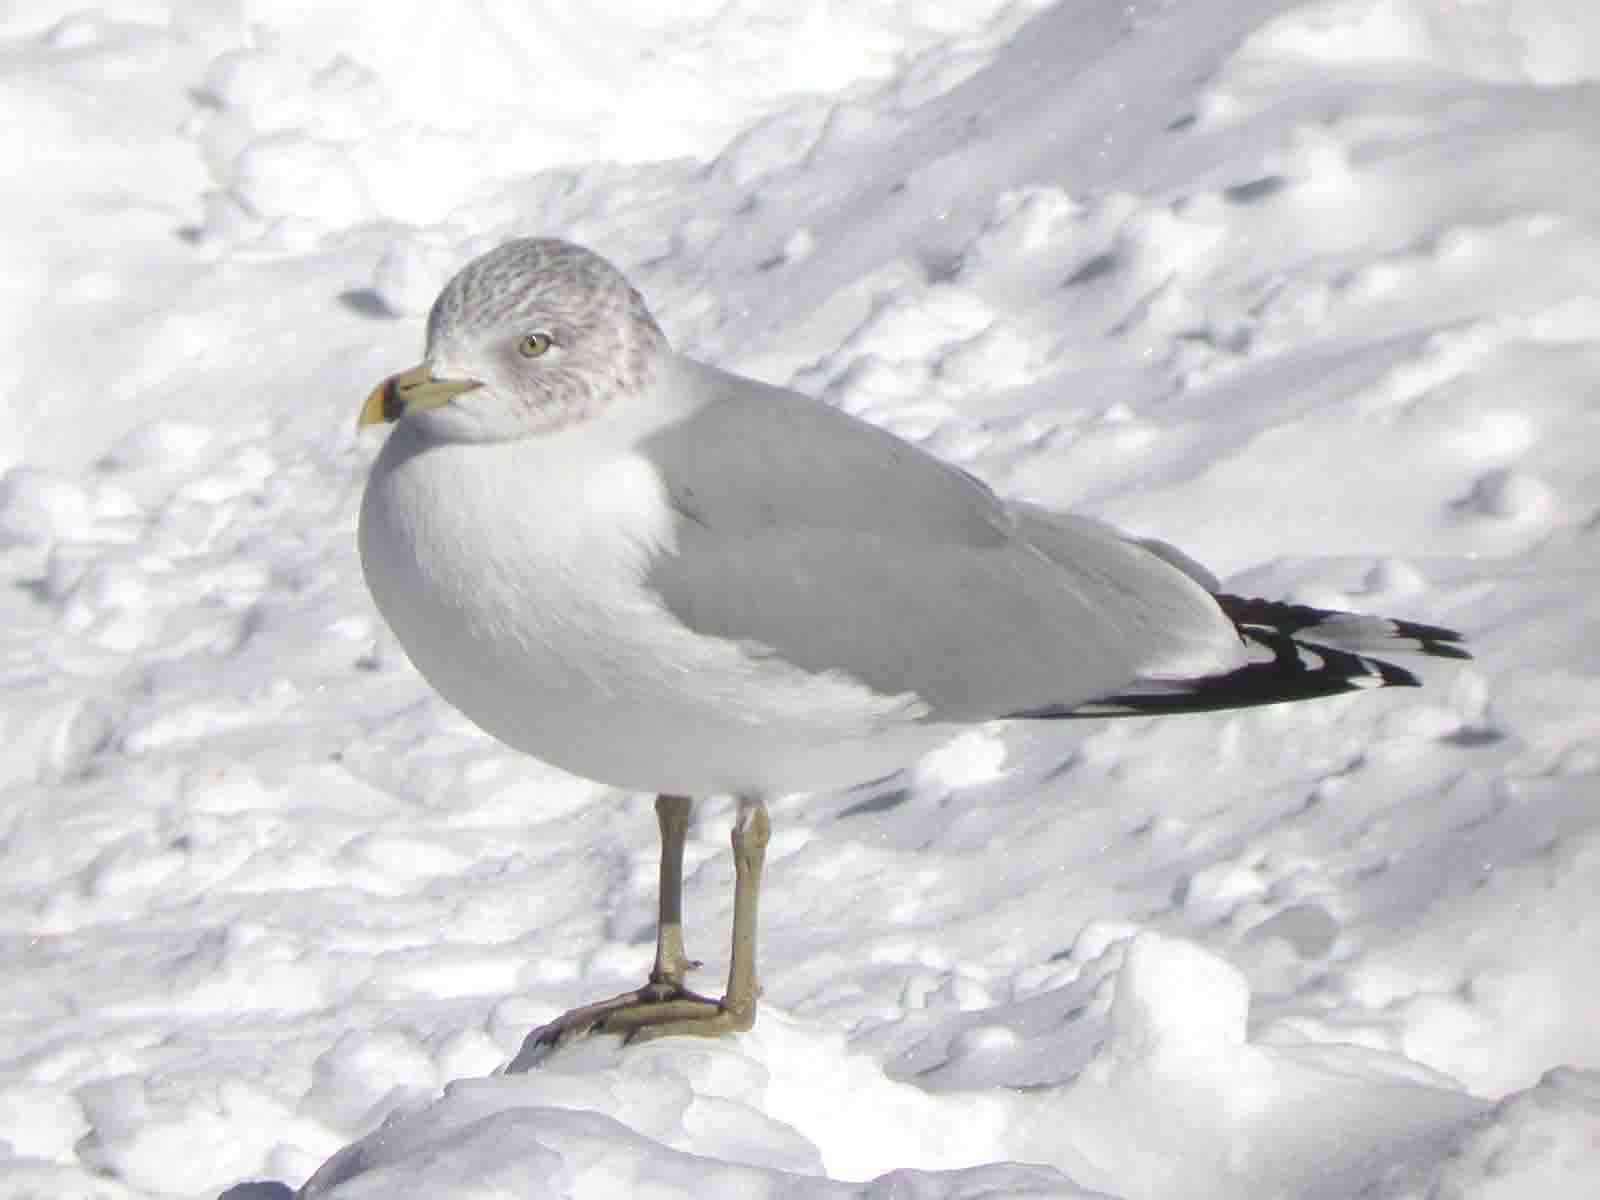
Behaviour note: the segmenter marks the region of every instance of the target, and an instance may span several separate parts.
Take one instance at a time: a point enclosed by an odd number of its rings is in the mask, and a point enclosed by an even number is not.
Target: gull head
[[[429,314],[424,362],[381,383],[369,395],[359,417],[362,425],[406,419],[431,439],[446,441],[505,441],[552,433],[592,417],[609,405],[649,387],[657,358],[668,351],[667,342],[639,295],[615,267],[595,253],[559,239],[531,238],[509,241],[469,263],[442,289]]]

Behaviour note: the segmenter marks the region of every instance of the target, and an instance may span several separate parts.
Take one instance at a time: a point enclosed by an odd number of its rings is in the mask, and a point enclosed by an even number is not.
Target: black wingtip
[[[1430,656],[1469,661],[1474,658],[1473,654],[1464,647],[1450,640],[1429,638],[1421,640],[1419,652]],[[1462,635],[1452,633],[1451,638],[1460,639]]]
[[[1358,614],[1218,592],[1214,598],[1224,613],[1243,630],[1267,630],[1320,645],[1327,639],[1340,646],[1345,623],[1365,621],[1380,622],[1388,627],[1379,644],[1365,644],[1346,648],[1394,653],[1415,653],[1433,657],[1469,660],[1474,656],[1461,644],[1466,636],[1451,628],[1386,617],[1365,618]]]
[[[1411,671],[1383,660],[1370,658],[1362,660],[1366,665],[1376,670],[1381,680],[1381,687],[1422,687],[1422,680]]]
[[[1471,660],[1473,656],[1461,643],[1465,635],[1453,629],[1394,619],[1390,619],[1396,638],[1403,642],[1407,640],[1415,642],[1415,646],[1397,645],[1396,650],[1408,650],[1431,656],[1465,660]]]
[[[1089,718],[1211,712],[1301,701],[1387,687],[1420,687],[1423,681],[1410,670],[1371,654],[1369,650],[1404,652],[1462,660],[1471,658],[1458,632],[1439,626],[1352,614],[1220,593],[1215,598],[1246,644],[1272,656],[1220,674],[1147,686],[1070,708],[1052,706],[1011,714],[1015,718]]]

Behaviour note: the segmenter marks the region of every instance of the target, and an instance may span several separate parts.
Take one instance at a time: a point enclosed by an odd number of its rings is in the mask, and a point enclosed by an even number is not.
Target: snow
[[[1600,659],[1595,643],[1600,265],[1600,10],[1580,0],[1092,0],[460,4],[34,0],[2,7],[0,317],[0,978],[0,1197],[283,1199],[288,1196],[759,1196],[1537,1200],[1600,1194]],[[414,359],[434,289],[469,256],[529,232],[590,243],[629,272],[678,346],[729,367],[801,387],[919,441],[1017,496],[1078,508],[1181,546],[1239,590],[1429,620],[1466,629],[1478,660],[1426,667],[1426,688],[1215,717],[974,730],[892,781],[776,803],[763,910],[761,1020],[737,1038],[576,1045],[522,1076],[503,1073],[529,1029],[574,1004],[636,984],[651,963],[656,844],[648,801],[565,776],[488,742],[426,690],[374,613],[353,559],[353,515],[375,446],[353,424],[371,383]],[[687,936],[709,988],[725,969],[731,800],[697,804],[686,859]]]

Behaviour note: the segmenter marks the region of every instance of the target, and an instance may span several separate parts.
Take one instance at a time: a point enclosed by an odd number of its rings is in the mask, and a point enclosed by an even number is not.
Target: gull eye
[[[543,355],[553,346],[553,339],[550,334],[541,331],[527,334],[522,337],[518,343],[518,353],[525,358],[535,358]]]

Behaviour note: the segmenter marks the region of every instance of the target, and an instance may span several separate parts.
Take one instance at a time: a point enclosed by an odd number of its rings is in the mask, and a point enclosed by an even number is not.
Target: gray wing
[[[1201,585],[1161,556],[1096,521],[1003,502],[978,481],[902,440],[809,398],[696,367],[712,398],[686,420],[647,439],[644,450],[660,470],[680,516],[676,549],[655,561],[648,579],[678,620],[704,634],[756,643],[806,670],[843,672],[885,694],[916,693],[940,721],[982,720],[1105,697],[1144,677],[1215,671],[1237,651],[1238,635]]]
[[[1005,544],[1012,536],[1014,522],[1006,506],[983,482],[882,429],[804,395],[730,374],[680,356],[667,361],[670,388],[694,396],[697,406],[684,420],[650,435],[641,448],[662,473],[680,515],[723,536],[789,527],[867,528],[915,541],[935,541],[983,546]]]

